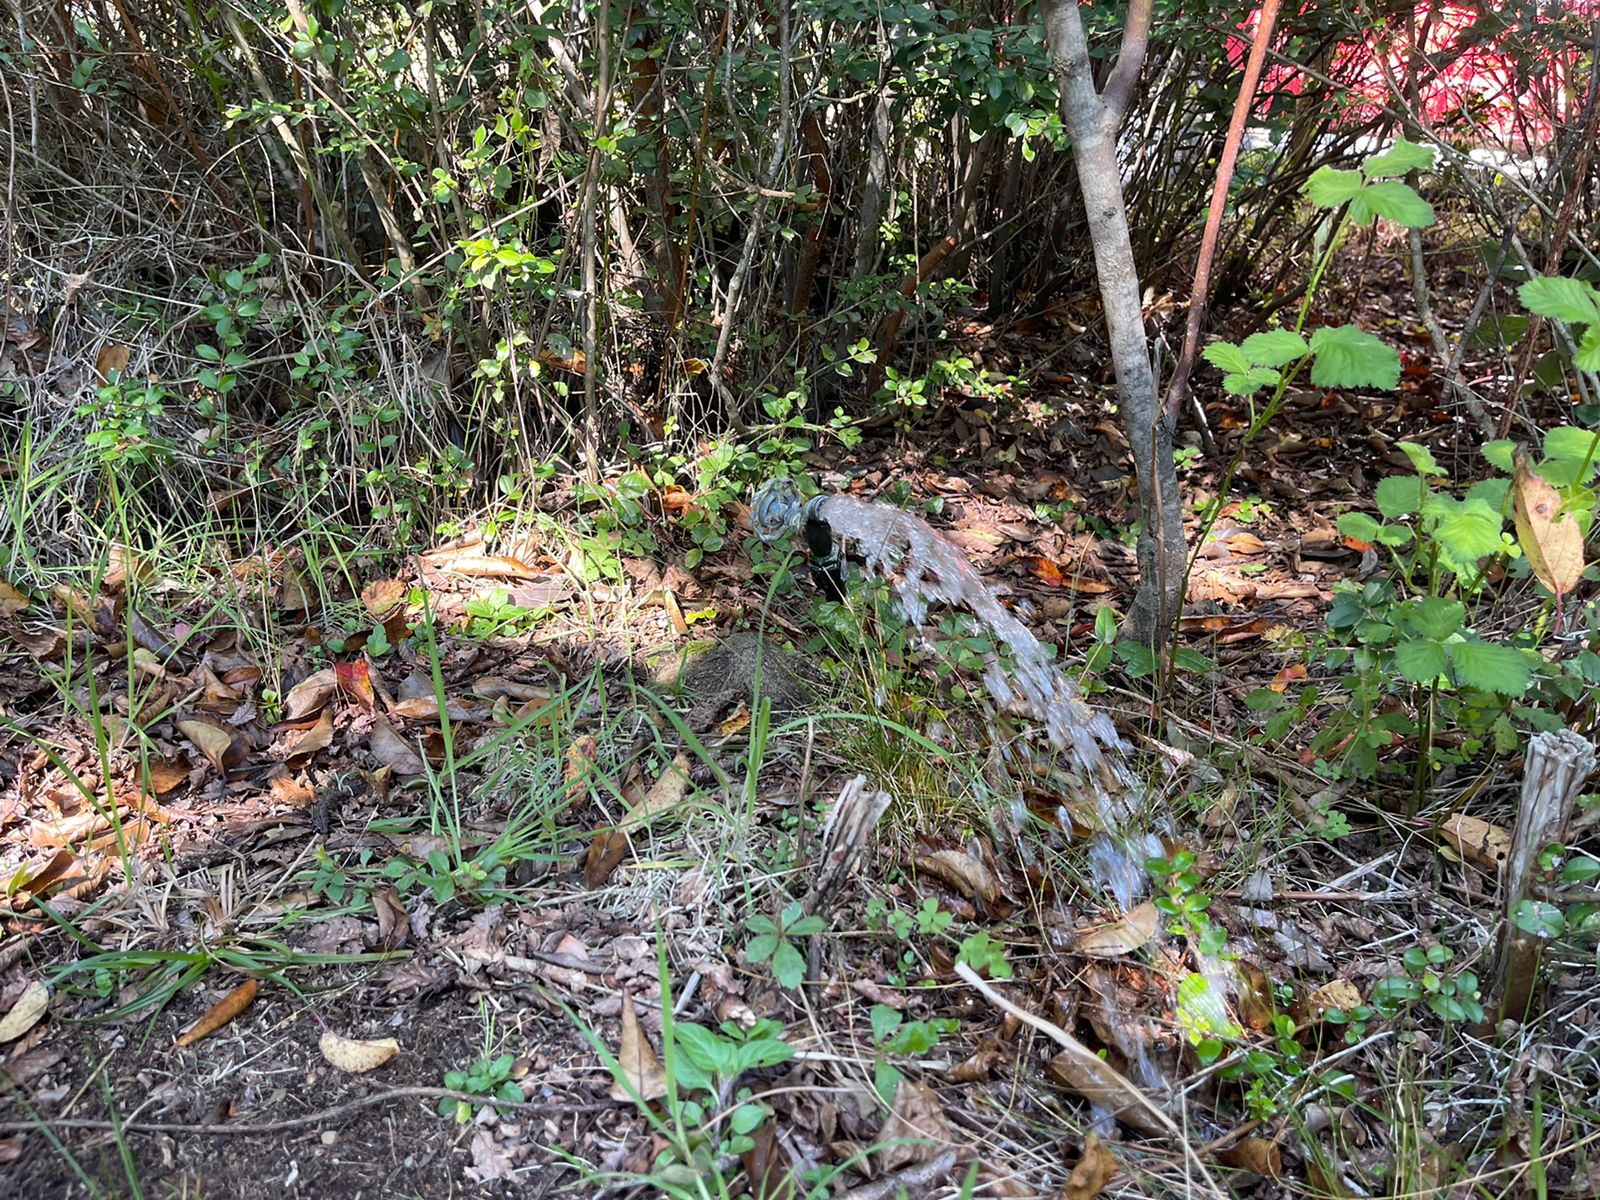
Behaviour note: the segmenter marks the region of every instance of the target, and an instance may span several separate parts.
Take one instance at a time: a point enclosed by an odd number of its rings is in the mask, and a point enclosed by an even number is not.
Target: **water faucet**
[[[756,489],[750,506],[749,523],[759,539],[768,544],[798,532],[803,533],[810,558],[811,573],[819,588],[835,601],[844,599],[847,561],[838,546],[833,531],[821,513],[826,497],[820,494],[805,501],[794,479],[784,477],[769,480]]]

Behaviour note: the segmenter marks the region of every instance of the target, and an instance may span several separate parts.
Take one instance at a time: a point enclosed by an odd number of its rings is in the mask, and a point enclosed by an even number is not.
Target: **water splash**
[[[792,480],[774,480],[759,489],[751,504],[751,526],[765,542],[824,523],[835,537],[853,542],[869,572],[891,583],[899,609],[919,631],[927,627],[930,605],[943,604],[966,610],[1009,651],[1009,663],[996,654],[984,671],[984,685],[1001,709],[1019,707],[1041,722],[1051,744],[1065,755],[1092,795],[1101,829],[1089,846],[1089,863],[1099,885],[1107,887],[1126,910],[1143,891],[1145,859],[1161,855],[1159,839],[1135,826],[1136,780],[1125,759],[1126,746],[1109,717],[1085,704],[1076,685],[1059,670],[1046,646],[1000,602],[998,591],[985,582],[959,547],[923,520],[893,505],[840,495],[822,496],[803,502]]]

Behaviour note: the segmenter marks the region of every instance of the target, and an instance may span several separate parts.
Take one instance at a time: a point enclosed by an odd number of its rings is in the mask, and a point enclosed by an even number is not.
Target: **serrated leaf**
[[[1446,565],[1458,575],[1467,573],[1479,559],[1498,553],[1501,549],[1500,531],[1502,523],[1500,514],[1481,501],[1457,502],[1447,497],[1437,497],[1438,507],[1444,511],[1430,530],[1447,561]]]
[[[1574,324],[1585,324],[1600,321],[1600,294],[1588,283],[1579,279],[1556,276],[1543,276],[1527,281],[1518,288],[1518,297],[1525,308],[1536,314]]]
[[[1438,597],[1426,597],[1409,610],[1407,624],[1420,635],[1440,642],[1456,633],[1463,625],[1466,611],[1463,603]]]
[[[1407,184],[1398,180],[1387,180],[1367,184],[1355,198],[1351,206],[1350,217],[1353,222],[1362,223],[1378,216],[1408,228],[1425,228],[1434,224],[1435,216],[1432,206]]]
[[[1575,365],[1578,369],[1591,372],[1600,370],[1600,323],[1589,325],[1580,341],[1573,359]]]
[[[1390,520],[1417,512],[1426,493],[1426,485],[1419,476],[1391,476],[1379,481],[1375,490],[1375,501],[1381,514]]]
[[[1249,371],[1252,363],[1243,350],[1233,343],[1219,341],[1211,343],[1202,350],[1202,356],[1208,362],[1229,374],[1242,374]]]
[[[1557,426],[1547,431],[1544,440],[1544,452],[1547,459],[1580,462],[1589,460],[1591,472],[1600,461],[1600,451],[1596,444],[1596,431],[1574,426]]]
[[[1265,387],[1277,385],[1281,377],[1278,371],[1265,367],[1253,367],[1241,374],[1229,374],[1224,377],[1224,390],[1233,395],[1251,395]]]
[[[1357,512],[1341,514],[1336,523],[1337,529],[1344,535],[1365,543],[1376,542],[1378,533],[1381,527],[1377,521],[1368,514]]]
[[[1310,347],[1315,356],[1310,379],[1315,386],[1341,388],[1373,387],[1385,390],[1393,390],[1399,381],[1400,363],[1398,352],[1374,336],[1353,326],[1319,328],[1313,334]]]
[[[1532,679],[1532,669],[1527,654],[1513,647],[1473,641],[1451,643],[1447,648],[1457,683],[1482,690],[1509,696],[1519,696],[1526,691]]]
[[[1395,666],[1402,678],[1411,683],[1421,685],[1430,685],[1447,671],[1448,662],[1444,646],[1437,642],[1424,638],[1403,640],[1395,646],[1394,655]]]
[[[1304,192],[1315,205],[1326,208],[1335,208],[1353,199],[1365,185],[1360,171],[1339,169],[1325,166],[1314,172],[1304,187]]]
[[[1369,157],[1362,165],[1362,171],[1370,179],[1380,179],[1401,176],[1411,170],[1431,170],[1435,160],[1435,150],[1430,146],[1418,145],[1400,137],[1386,151]]]
[[[791,943],[784,941],[779,946],[772,959],[772,966],[774,977],[783,988],[790,989],[797,987],[805,978],[805,962],[799,952]]]
[[[1413,532],[1409,527],[1401,525],[1386,525],[1380,527],[1376,534],[1375,540],[1380,544],[1391,547],[1400,547],[1406,545],[1412,540]]]
[[[1505,477],[1497,476],[1478,481],[1470,488],[1464,498],[1469,501],[1480,500],[1495,512],[1504,512],[1506,496],[1512,482]]]
[[[1309,352],[1309,346],[1301,335],[1293,331],[1280,329],[1252,334],[1243,341],[1239,348],[1252,365],[1270,367],[1281,367],[1302,357]]]
[[[1407,441],[1397,443],[1398,447],[1408,458],[1419,475],[1443,476],[1447,474],[1438,464],[1430,449],[1418,443]]]

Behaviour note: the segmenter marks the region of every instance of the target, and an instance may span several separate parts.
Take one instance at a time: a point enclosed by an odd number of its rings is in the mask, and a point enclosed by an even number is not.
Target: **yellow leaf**
[[[1563,596],[1578,583],[1584,568],[1583,534],[1571,514],[1563,511],[1560,495],[1552,485],[1529,471],[1525,452],[1518,449],[1512,486],[1514,516],[1519,544],[1535,577],[1557,597]]]
[[[399,1044],[394,1038],[371,1040],[357,1040],[344,1037],[331,1031],[323,1032],[319,1042],[319,1049],[326,1061],[339,1070],[349,1073],[360,1073],[372,1070],[386,1063],[399,1052]]]
[[[48,986],[41,981],[35,980],[29,984],[0,1023],[0,1042],[12,1041],[33,1028],[49,1008],[50,994]]]
[[[665,1096],[667,1091],[665,1070],[643,1032],[634,1009],[632,997],[624,994],[621,1013],[622,1027],[617,1059],[622,1078],[614,1081],[609,1095],[619,1101],[648,1102]]]

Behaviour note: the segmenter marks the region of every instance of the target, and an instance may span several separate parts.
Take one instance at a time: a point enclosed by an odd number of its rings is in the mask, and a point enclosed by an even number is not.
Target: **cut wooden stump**
[[[1513,917],[1518,904],[1529,898],[1538,881],[1537,856],[1546,845],[1560,840],[1571,818],[1573,805],[1596,761],[1595,746],[1571,730],[1540,734],[1532,738],[1526,758],[1521,801],[1514,826],[1511,847],[1502,871],[1502,900],[1495,975],[1499,1015],[1519,1020],[1526,1016],[1536,985],[1539,960],[1545,938],[1520,928]]]

